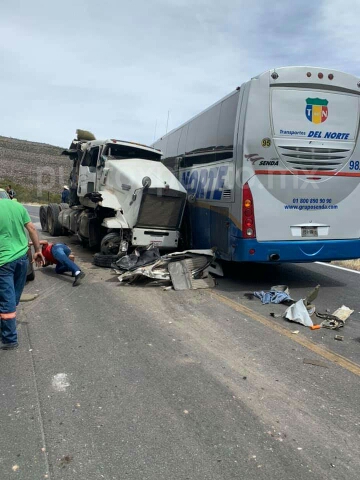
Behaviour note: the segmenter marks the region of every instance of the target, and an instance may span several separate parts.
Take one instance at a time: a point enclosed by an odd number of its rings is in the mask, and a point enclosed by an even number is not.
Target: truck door
[[[95,191],[97,172],[97,163],[99,155],[100,147],[96,146],[85,152],[81,162],[79,172],[78,195],[79,197],[83,197],[85,194],[90,193]]]

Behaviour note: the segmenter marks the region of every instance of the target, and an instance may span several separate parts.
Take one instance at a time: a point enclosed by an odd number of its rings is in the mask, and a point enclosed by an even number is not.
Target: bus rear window
[[[271,102],[273,128],[275,136],[287,137],[293,138],[300,137],[329,140],[354,141],[357,133],[359,118],[359,101],[357,96],[348,94],[317,90],[297,89],[273,88]]]

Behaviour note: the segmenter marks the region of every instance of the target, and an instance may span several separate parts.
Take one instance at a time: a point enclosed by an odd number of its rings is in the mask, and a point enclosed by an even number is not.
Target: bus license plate
[[[302,227],[301,230],[301,236],[304,237],[318,237],[318,231],[317,227],[311,227],[313,228],[306,227]]]

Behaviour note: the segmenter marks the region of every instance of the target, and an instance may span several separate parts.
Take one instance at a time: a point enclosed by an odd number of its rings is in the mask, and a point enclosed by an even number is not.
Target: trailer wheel
[[[112,264],[113,264],[117,261],[119,257],[116,255],[105,255],[101,253],[95,253],[93,261],[94,265],[101,267],[110,268]]]
[[[39,215],[41,227],[43,232],[47,232],[48,231],[47,216],[47,207],[43,206],[41,206],[39,210]]]
[[[62,227],[59,222],[58,220],[59,212],[59,205],[57,204],[49,204],[48,208],[47,209],[47,219],[48,229],[49,233],[53,236],[60,236],[62,233]]]
[[[104,236],[101,241],[101,245],[100,249],[102,254],[105,255],[115,255],[118,253],[120,245],[121,239],[121,238],[118,232],[111,232]]]
[[[65,203],[60,203],[59,206],[60,211],[64,210],[69,208],[69,204]]]

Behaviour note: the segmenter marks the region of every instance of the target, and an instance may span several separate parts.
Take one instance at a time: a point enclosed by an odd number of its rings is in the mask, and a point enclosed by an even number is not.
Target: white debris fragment
[[[303,300],[302,299],[290,306],[285,312],[284,317],[290,321],[299,323],[309,327],[313,326],[313,323],[310,317]]]
[[[354,311],[344,305],[342,305],[342,307],[337,309],[334,313],[333,311],[333,315],[339,318],[341,320],[345,322]]]

